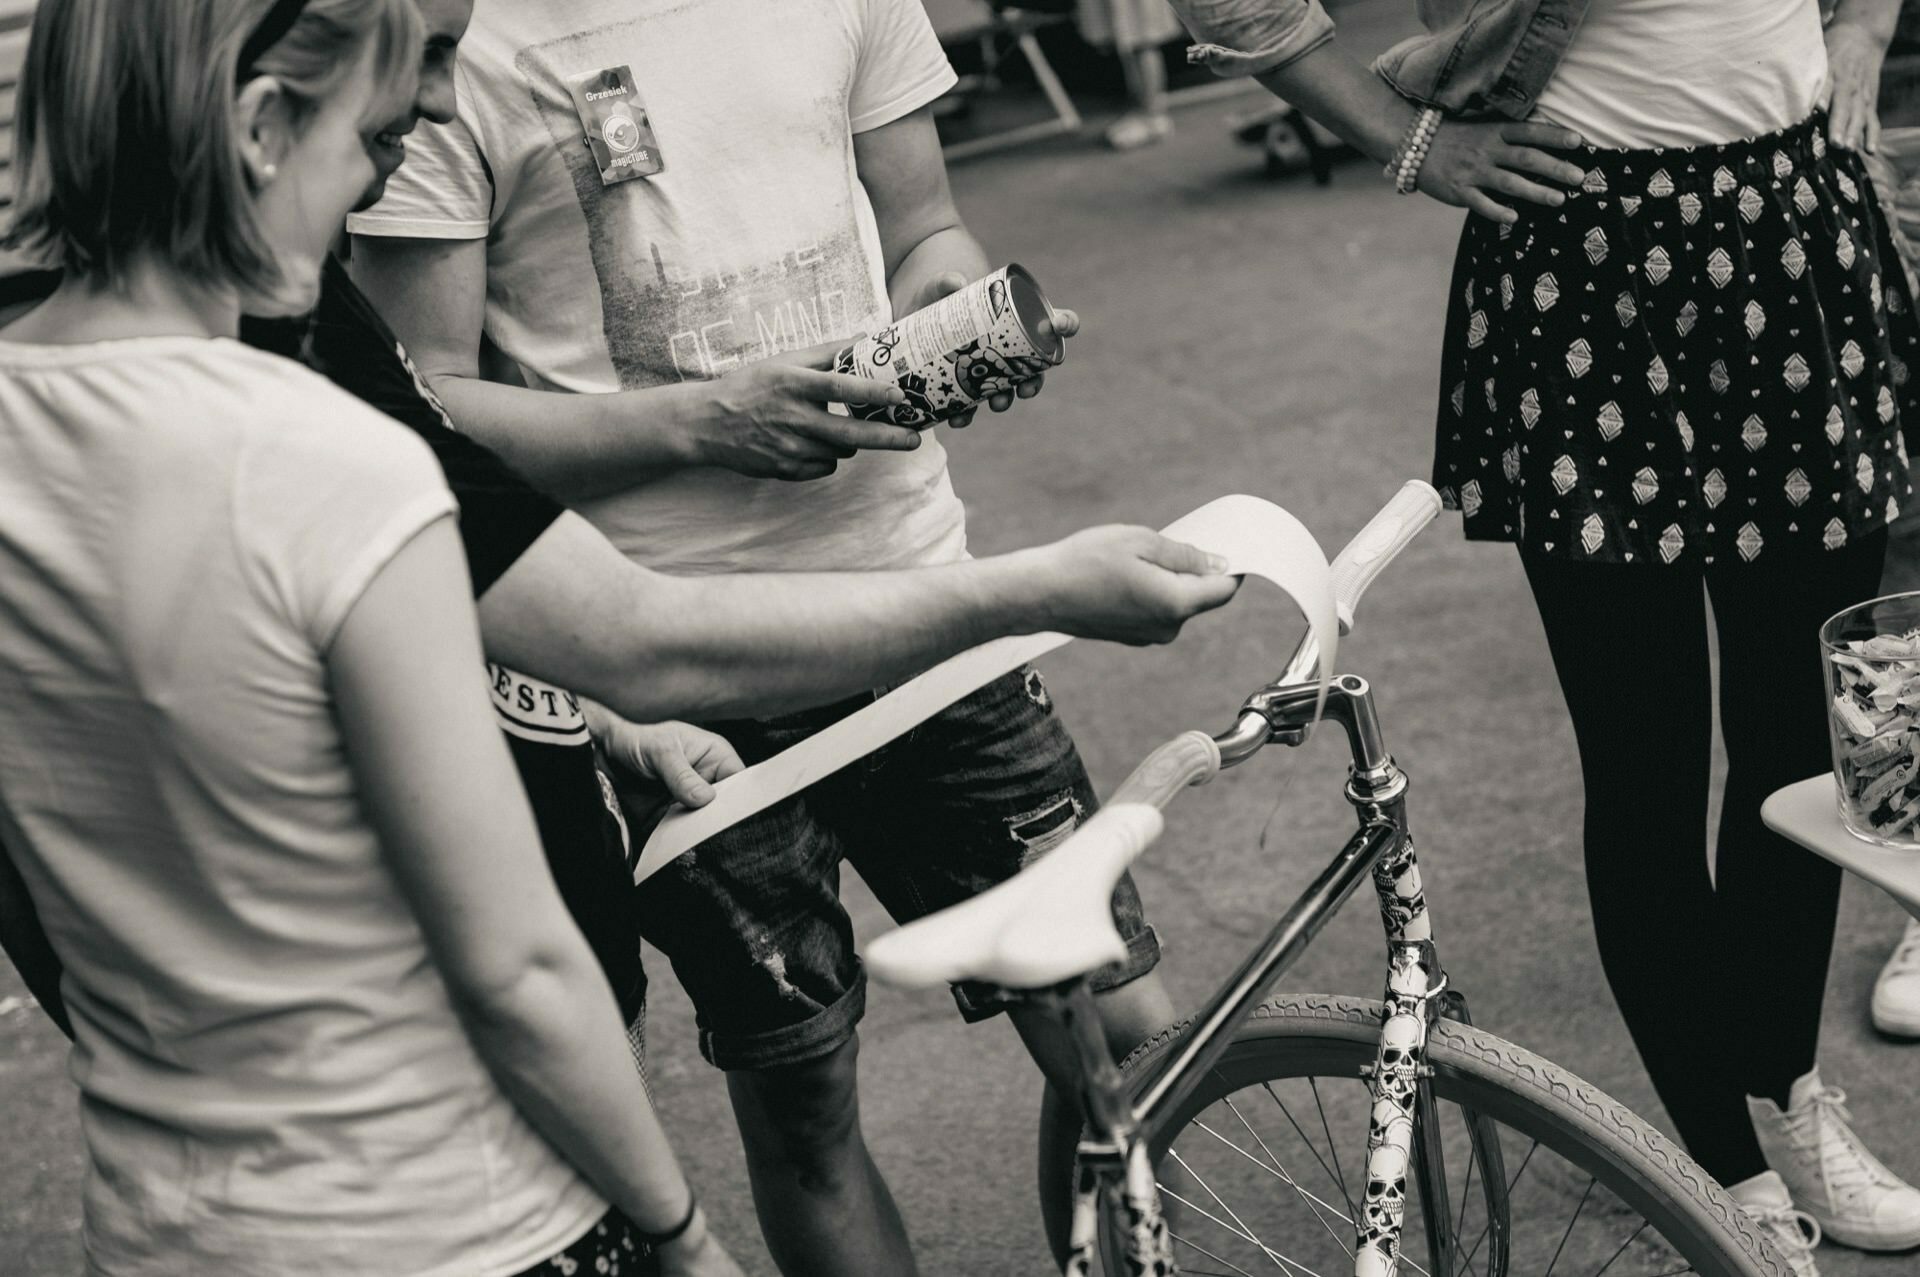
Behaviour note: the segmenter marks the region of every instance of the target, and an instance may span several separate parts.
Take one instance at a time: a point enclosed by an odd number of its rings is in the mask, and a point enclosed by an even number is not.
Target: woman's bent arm
[[[585,1177],[644,1230],[667,1231],[684,1216],[690,1194],[633,1064],[613,994],[561,901],[545,862],[530,809],[486,697],[480,644],[459,541],[451,520],[440,520],[398,553],[354,604],[328,655],[336,706],[357,786],[477,1050],[521,1112]]]

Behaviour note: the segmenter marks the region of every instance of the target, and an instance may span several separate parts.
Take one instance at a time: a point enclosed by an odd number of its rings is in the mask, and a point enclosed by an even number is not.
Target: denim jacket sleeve
[[[1404,97],[1454,113],[1524,118],[1554,73],[1588,9],[1591,0],[1418,0],[1418,11],[1427,33],[1399,43],[1376,60],[1372,68]]]
[[[1199,42],[1188,50],[1188,61],[1205,65],[1218,76],[1231,77],[1263,74],[1285,65],[1321,46],[1333,37],[1334,27],[1319,0],[1170,0],[1185,25]]]

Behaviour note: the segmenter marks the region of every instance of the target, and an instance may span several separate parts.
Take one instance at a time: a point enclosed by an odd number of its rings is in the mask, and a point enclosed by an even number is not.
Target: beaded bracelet
[[[1396,191],[1402,194],[1412,194],[1416,188],[1417,178],[1441,122],[1441,111],[1437,108],[1429,106],[1421,109],[1415,117],[1389,163],[1385,166],[1384,175],[1393,181]]]

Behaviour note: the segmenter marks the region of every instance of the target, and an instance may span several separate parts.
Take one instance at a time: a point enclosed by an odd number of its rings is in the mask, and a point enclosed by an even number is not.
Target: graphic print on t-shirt
[[[496,714],[504,731],[525,740],[556,745],[588,745],[590,741],[587,725],[577,698],[570,692],[516,672],[496,663],[488,662],[489,685]]]
[[[696,206],[708,192],[674,187],[675,170],[644,181],[606,185],[585,138],[568,82],[581,68],[623,61],[622,51],[658,41],[661,22],[640,17],[521,50],[514,61],[568,171],[585,221],[609,354],[623,389],[716,377],[744,364],[844,337],[883,323],[873,265],[860,235],[848,183],[752,191],[753,217],[732,219],[739,234],[710,234],[697,246],[646,232],[658,214],[647,201],[664,202],[683,225],[709,221]],[[815,102],[798,111],[770,112],[764,125],[776,134],[802,132],[807,148],[835,148],[851,162],[843,102]],[[784,59],[833,56],[824,36],[803,23],[786,32]],[[689,156],[691,168],[725,163],[725,156]],[[751,70],[735,66],[726,77],[737,85],[751,77]],[[715,91],[744,96],[744,88],[722,88],[717,80]],[[661,149],[673,150],[675,139],[662,135]],[[767,213],[780,207],[791,211],[785,219]]]

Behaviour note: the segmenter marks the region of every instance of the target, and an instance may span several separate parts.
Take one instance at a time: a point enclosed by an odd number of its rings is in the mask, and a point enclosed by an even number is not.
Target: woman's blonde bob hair
[[[130,264],[151,254],[200,280],[227,282],[245,294],[274,294],[284,286],[275,257],[254,215],[254,185],[241,159],[234,108],[240,49],[273,0],[39,0],[18,93],[14,171],[19,181],[13,220],[3,242],[66,274],[105,288],[119,283]],[[422,30],[412,0],[310,0],[294,25],[248,72],[276,79],[301,119],[352,76],[365,49],[372,48],[375,90],[364,119],[396,115],[414,94]]]

